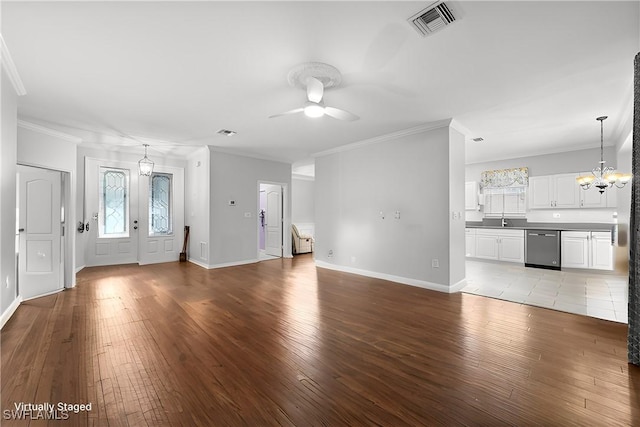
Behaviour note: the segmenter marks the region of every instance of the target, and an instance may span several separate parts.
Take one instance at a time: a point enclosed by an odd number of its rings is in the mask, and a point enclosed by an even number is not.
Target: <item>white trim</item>
[[[75,271],[76,275],[78,273],[86,267],[86,265],[82,265],[82,266],[76,268]]]
[[[18,96],[22,96],[26,95],[26,90],[22,81],[19,75],[8,48],[1,34],[0,35],[0,61],[8,76],[12,84],[15,91]]]
[[[316,267],[322,268],[369,277],[385,280],[398,283],[446,293],[451,293],[458,292],[461,287],[461,281],[452,286],[440,284],[383,273],[332,264],[323,261],[315,260]]]
[[[450,127],[461,133],[461,134],[465,136],[465,142],[468,138],[470,140],[472,135],[473,135],[471,131],[460,123],[455,119],[451,119]]]
[[[79,144],[83,142],[82,138],[74,136],[52,129],[46,127],[41,125],[36,124],[19,119],[17,122],[18,123],[18,127],[60,139],[77,144]]]
[[[371,138],[348,144],[313,154],[312,157],[320,157],[337,153],[357,149],[366,146],[383,142],[386,142],[400,138],[425,132],[440,128],[447,127],[451,124],[451,119],[437,121],[428,123],[414,127]]]
[[[461,291],[467,284],[467,283],[466,279],[463,279],[458,282],[450,286],[449,294],[450,293],[457,293]]]
[[[2,314],[0,317],[0,328],[1,330],[4,326],[13,315],[21,303],[22,299],[19,295],[11,304]]]
[[[206,269],[214,269],[230,267],[243,265],[257,263],[260,261],[258,259],[254,259],[239,261],[210,265],[194,259],[189,259],[188,261]]]
[[[38,298],[39,298],[52,295],[60,292],[65,290],[65,288],[64,287],[59,289],[45,293],[34,296],[28,298],[22,299],[23,302]]]
[[[210,269],[210,266],[207,264],[201,261],[197,261],[199,260],[189,258],[188,261],[196,265],[206,269]]]
[[[292,173],[292,179],[295,179],[307,181],[315,181],[315,176],[305,175],[298,174],[294,173]]]

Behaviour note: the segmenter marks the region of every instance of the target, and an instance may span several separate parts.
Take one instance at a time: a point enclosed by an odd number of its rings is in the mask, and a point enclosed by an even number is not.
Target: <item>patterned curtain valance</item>
[[[523,186],[528,186],[528,169],[526,166],[521,168],[515,168],[498,170],[486,171],[482,172],[481,177],[481,186],[484,188],[506,187]]]

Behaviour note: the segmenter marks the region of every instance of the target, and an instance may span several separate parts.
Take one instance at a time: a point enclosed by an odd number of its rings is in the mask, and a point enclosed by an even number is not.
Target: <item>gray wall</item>
[[[209,188],[210,182],[209,174],[210,170],[209,164],[210,160],[210,153],[208,147],[204,147],[199,149],[188,158],[188,165],[185,173],[186,179],[185,202],[185,224],[190,226],[190,230],[188,256],[190,260],[205,267],[209,265],[209,249],[210,223],[209,216],[210,192]]]
[[[450,264],[449,269],[449,284],[453,285],[466,278],[465,237],[465,164],[465,135],[450,127],[449,134],[449,172],[448,176],[449,198],[449,213],[448,217],[449,225],[449,260]],[[457,213],[456,217],[451,213]],[[442,182],[445,186],[447,182]]]
[[[292,223],[315,223],[315,181],[308,179],[300,179],[293,177],[292,180],[291,199],[292,205]]]
[[[450,271],[455,270],[455,278],[464,276],[464,215],[455,226],[450,224],[450,199],[454,200],[451,206],[464,214],[464,144],[459,135],[454,135],[454,147],[449,144],[449,127],[440,128],[318,157],[316,161],[316,240],[315,259],[321,264],[431,283],[447,288],[453,283]],[[439,259],[440,268],[432,268],[431,259]],[[400,211],[400,219],[394,219],[394,211]],[[434,177],[439,178],[434,186]],[[379,213],[384,212],[384,220]]]
[[[210,212],[209,265],[213,267],[222,265],[256,261],[258,254],[258,222],[259,182],[285,184],[284,203],[284,246],[285,256],[291,257],[291,236],[289,231],[291,222],[291,164],[235,155],[211,150],[210,156]],[[235,200],[235,206],[229,206],[228,200]],[[248,218],[244,216],[245,211],[252,215]]]
[[[567,152],[509,159],[482,163],[467,164],[465,169],[466,181],[474,181],[479,182],[481,173],[486,170],[492,170],[522,167],[529,167],[529,176],[538,176],[564,173],[583,172],[588,172],[598,165],[600,157],[600,148],[589,149]],[[605,147],[604,152],[604,157],[607,166],[616,167],[617,161],[616,151],[615,147]]]
[[[0,124],[0,250],[0,313],[4,314],[17,297],[16,276],[15,234],[16,230],[16,174],[17,152],[17,96],[0,60],[1,77],[0,84],[1,111]]]

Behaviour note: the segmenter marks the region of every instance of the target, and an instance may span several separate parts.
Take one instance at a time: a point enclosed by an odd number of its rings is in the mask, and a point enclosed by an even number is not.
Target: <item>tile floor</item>
[[[573,313],[624,323],[628,323],[628,276],[606,272],[577,270],[558,271],[524,267],[523,265],[467,260],[467,285],[461,290],[463,292]]]

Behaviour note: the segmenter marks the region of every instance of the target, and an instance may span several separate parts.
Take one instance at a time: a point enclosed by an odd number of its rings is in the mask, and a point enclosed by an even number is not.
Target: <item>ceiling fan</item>
[[[314,118],[321,117],[325,115],[339,120],[348,121],[354,121],[359,119],[358,116],[345,110],[324,105],[323,98],[325,87],[330,87],[335,86],[340,83],[341,79],[340,73],[336,68],[326,64],[313,62],[315,63],[309,63],[301,64],[292,70],[289,74],[288,78],[290,85],[302,88],[306,88],[307,96],[307,101],[303,107],[298,108],[268,117],[273,118],[291,114],[304,113],[306,116]]]

